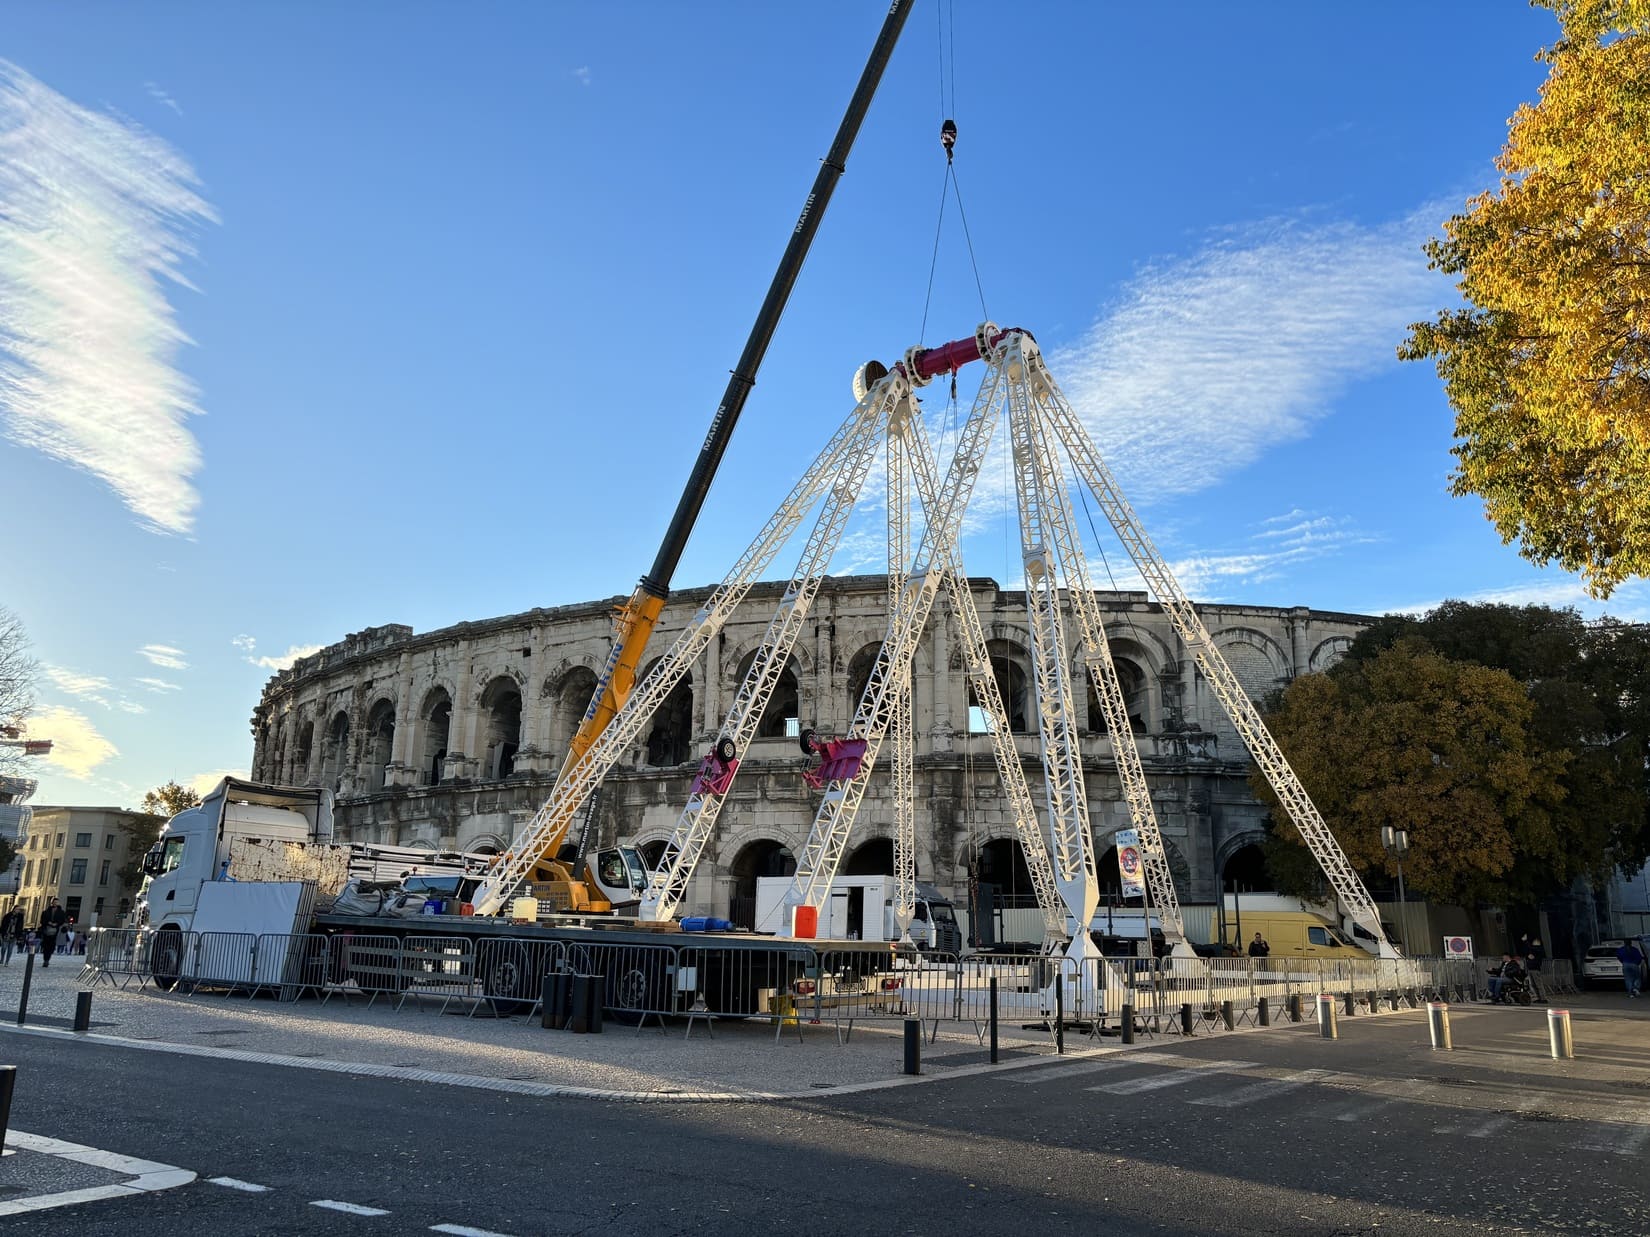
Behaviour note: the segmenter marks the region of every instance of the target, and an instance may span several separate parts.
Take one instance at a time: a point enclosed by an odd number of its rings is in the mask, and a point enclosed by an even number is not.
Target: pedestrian
[[[4,917],[0,917],[0,965],[8,965],[24,924],[24,917],[20,908],[13,906]]]
[[[1270,951],[1269,945],[1263,937],[1261,933],[1257,931],[1248,947],[1248,956],[1255,958],[1268,958]]]
[[[1628,939],[1617,951],[1616,955],[1622,966],[1622,974],[1627,996],[1634,999],[1638,996],[1642,979],[1641,971],[1645,960],[1644,955],[1635,942]]]
[[[38,928],[43,969],[48,967],[53,954],[57,947],[59,935],[69,921],[68,913],[60,906],[57,898],[51,897],[42,913]]]
[[[1488,987],[1492,1003],[1504,1003],[1505,999],[1503,993],[1507,987],[1525,978],[1526,971],[1517,958],[1509,953],[1503,953],[1501,965],[1492,969],[1488,978]]]
[[[1527,969],[1533,972],[1537,972],[1541,970],[1545,957],[1544,946],[1539,938],[1528,939],[1523,951],[1526,961]]]

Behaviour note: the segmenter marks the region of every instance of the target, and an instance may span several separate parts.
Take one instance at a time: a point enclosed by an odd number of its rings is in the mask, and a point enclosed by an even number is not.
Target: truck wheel
[[[725,736],[718,739],[714,748],[717,759],[724,764],[731,762],[736,754],[736,746],[731,738]]]
[[[483,978],[485,991],[496,1014],[503,1016],[523,1014],[531,1009],[537,995],[535,990],[536,980],[527,951],[518,944],[504,943],[491,953]]]
[[[184,946],[182,932],[174,927],[164,927],[155,934],[150,951],[150,973],[155,986],[162,991],[170,991],[176,986],[182,969]]]

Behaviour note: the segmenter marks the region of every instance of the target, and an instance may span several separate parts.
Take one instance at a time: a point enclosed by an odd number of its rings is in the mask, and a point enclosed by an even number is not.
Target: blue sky
[[[629,592],[652,558],[697,446],[882,18],[882,0],[829,4],[10,4],[0,43],[0,472],[10,528],[0,601],[23,617],[46,671],[35,732],[59,740],[36,802],[133,804],[159,781],[209,779],[250,762],[248,719],[264,680],[293,653],[387,621],[418,629]],[[1451,415],[1432,370],[1393,359],[1406,324],[1453,299],[1419,247],[1490,176],[1509,114],[1537,91],[1553,18],[1515,3],[1250,6],[1135,6],[1053,3],[1020,7],[920,0],[877,97],[675,583],[716,581],[847,409],[858,364],[971,333],[982,314],[954,203],[947,212],[925,337],[921,329],[944,165],[936,130],[945,112],[960,124],[957,168],[990,317],[1033,329],[1149,529],[1195,599],[1380,613],[1461,597],[1586,605],[1574,578],[1529,566],[1499,542],[1475,502],[1447,497]],[[964,551],[969,571],[1014,582],[1000,488],[984,483]],[[1633,583],[1607,609],[1644,619],[1650,602]],[[881,568],[869,552],[840,560],[836,570]]]

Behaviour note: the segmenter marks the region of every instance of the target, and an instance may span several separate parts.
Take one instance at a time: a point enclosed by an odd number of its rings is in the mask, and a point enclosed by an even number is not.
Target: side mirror
[[[163,846],[158,842],[147,851],[142,861],[141,870],[145,875],[152,876],[158,875],[162,872],[163,854]]]

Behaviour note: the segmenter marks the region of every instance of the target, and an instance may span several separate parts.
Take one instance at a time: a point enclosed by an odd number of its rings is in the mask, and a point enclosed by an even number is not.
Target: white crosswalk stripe
[[[1133,1095],[1188,1084],[1206,1076],[1211,1071],[1258,1068],[1255,1063],[1229,1060],[1189,1060],[1186,1064],[1170,1072],[1087,1088],[1086,1090],[1103,1092],[1116,1095]]]
[[[1220,1095],[1194,1098],[1187,1102],[1196,1105],[1218,1107],[1236,1107],[1261,1101],[1293,1091],[1325,1078],[1334,1076],[1335,1071],[1320,1069],[1307,1069],[1254,1083]]]

